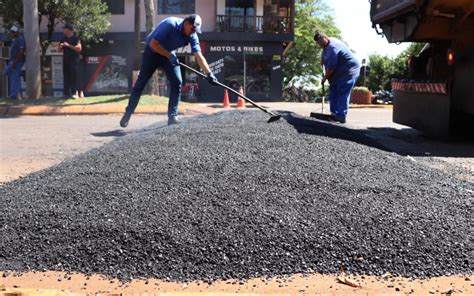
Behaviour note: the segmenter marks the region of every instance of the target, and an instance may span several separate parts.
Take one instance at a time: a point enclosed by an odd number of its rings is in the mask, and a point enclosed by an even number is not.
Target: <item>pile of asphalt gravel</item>
[[[333,124],[294,117],[267,125],[265,113],[253,111],[233,111],[190,119],[179,125],[145,130],[127,135],[111,143],[64,162],[57,166],[19,179],[0,188],[0,270],[59,270],[98,273],[123,279],[153,277],[175,280],[208,280],[280,275],[304,272],[336,273],[341,265],[346,272],[378,275],[388,272],[405,276],[433,276],[472,272],[470,265],[470,201],[474,193],[474,185],[383,150],[362,135]]]

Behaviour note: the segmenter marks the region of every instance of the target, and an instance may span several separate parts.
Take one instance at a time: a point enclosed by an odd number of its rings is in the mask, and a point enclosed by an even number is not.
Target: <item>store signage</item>
[[[210,46],[210,52],[240,52],[259,53],[263,53],[263,46]]]
[[[51,59],[51,65],[52,81],[53,95],[54,97],[58,97],[62,96],[63,92],[62,90],[63,88],[63,57],[61,56],[52,56]]]
[[[99,64],[100,62],[100,58],[97,56],[88,56],[90,57],[86,57],[86,63],[89,64]]]
[[[106,55],[104,56],[87,57],[86,61],[88,66],[88,75],[89,79],[85,89],[87,91],[100,93],[103,92],[107,92],[126,93],[128,89],[127,64],[126,58],[122,56],[112,55]]]
[[[190,54],[192,52],[190,44],[186,45],[188,46],[181,47],[176,49],[176,53],[179,54]]]
[[[53,43],[49,44],[46,50],[46,54],[44,54],[48,56],[59,55],[63,55],[63,51],[59,49],[59,42],[51,42]]]
[[[191,44],[188,44],[188,45],[176,49],[176,53],[179,54],[192,54],[192,51]],[[201,52],[204,54],[206,53],[204,51],[205,47],[205,43],[206,42],[202,41],[200,43]]]
[[[209,64],[209,66],[211,70],[214,74],[217,74],[221,73],[224,66],[224,59],[220,59],[218,60],[213,62]]]

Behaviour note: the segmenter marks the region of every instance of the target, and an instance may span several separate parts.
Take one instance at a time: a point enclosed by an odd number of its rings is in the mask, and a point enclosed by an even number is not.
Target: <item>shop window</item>
[[[196,102],[200,94],[198,81],[200,77],[196,73],[182,69],[181,73],[182,73],[183,84],[182,91],[182,97],[183,101],[192,102]],[[193,68],[198,69],[200,68],[194,56],[192,55],[187,55],[179,57],[181,61]]]
[[[125,0],[102,0],[103,2],[107,4],[109,12],[114,15],[125,14]]]
[[[254,5],[254,0],[225,0],[225,15],[220,15],[217,22],[218,30],[223,31],[252,31],[254,28],[254,16],[255,12]]]
[[[158,14],[191,14],[195,13],[195,1],[185,0],[158,0],[158,8],[157,10]]]
[[[245,74],[244,71],[244,55],[227,55],[224,60],[225,66],[224,68],[225,72],[225,83],[234,89],[238,91],[240,87],[244,88],[245,83],[245,94],[251,97],[257,95],[260,97],[265,96],[269,96],[270,90],[271,58],[263,55],[245,55]]]

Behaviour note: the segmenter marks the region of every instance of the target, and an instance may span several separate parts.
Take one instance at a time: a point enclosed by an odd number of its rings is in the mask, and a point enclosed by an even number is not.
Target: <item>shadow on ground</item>
[[[474,141],[471,137],[465,138],[459,136],[447,139],[434,139],[426,136],[416,130],[409,128],[400,129],[376,127],[378,128],[367,128],[365,131],[368,136],[374,138],[379,142],[383,142],[385,146],[394,152],[404,156],[408,155],[421,157],[426,156],[465,158],[474,158]]]
[[[354,129],[341,124],[308,117],[303,117],[287,111],[279,111],[289,124],[293,125],[298,132],[340,139],[354,142],[381,150],[393,152],[403,156],[438,157],[453,157],[474,158],[474,141],[469,138],[454,138],[446,140],[439,140],[428,138],[421,133],[414,129],[410,128],[396,129],[398,128],[371,127],[364,129]]]
[[[110,131],[102,132],[91,133],[92,136],[99,137],[121,137],[126,135],[127,133],[126,131],[122,130],[114,130]]]
[[[29,99],[18,100],[6,99],[0,99],[0,105],[5,106],[38,106],[42,105],[51,106],[82,106],[102,104],[113,103],[119,102],[128,99],[128,95],[121,95],[119,96],[113,97],[109,99],[101,101],[93,101],[87,102],[88,98],[74,100],[70,98],[51,98]],[[66,100],[69,103],[65,104]]]
[[[117,129],[109,131],[101,132],[95,132],[91,133],[92,136],[97,137],[116,137],[116,138],[125,136],[126,135],[145,133],[148,132],[161,129],[168,126],[164,123],[157,123],[155,124],[142,129],[128,130],[121,129]]]
[[[392,151],[375,140],[369,137],[363,132],[360,130],[356,130],[350,129],[338,123],[327,122],[322,120],[307,117],[303,117],[293,113],[285,111],[279,112],[286,121],[296,129],[299,133],[303,133],[340,139],[354,142],[385,151]]]

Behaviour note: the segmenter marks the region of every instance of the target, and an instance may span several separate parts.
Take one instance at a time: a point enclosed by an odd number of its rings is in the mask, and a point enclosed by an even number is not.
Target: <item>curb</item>
[[[125,105],[103,104],[98,104],[94,105],[68,105],[62,106],[56,105],[50,106],[46,105],[28,106],[16,106],[0,105],[0,116],[5,116],[10,115],[14,116],[27,115],[93,115],[116,114],[123,114],[125,110]],[[191,104],[187,104],[179,107],[179,114],[194,114],[213,113],[223,109],[217,104],[209,106],[204,106]],[[137,114],[167,114],[167,106],[138,106],[135,112]],[[365,108],[372,109],[392,109],[394,105],[373,105],[369,104],[365,105],[350,104],[349,109],[361,109]]]
[[[392,109],[393,107],[393,105],[371,104],[350,104],[349,106],[350,110],[351,108],[356,109],[368,108],[375,109]]]
[[[47,106],[43,105],[37,106],[0,106],[0,115],[16,115],[14,116],[23,115],[84,115],[107,114],[122,114],[125,110],[125,105],[96,104],[98,105],[87,105],[83,106],[79,105],[53,106]],[[149,113],[160,114],[167,114],[167,107],[163,106],[139,106],[134,113],[140,113],[145,114]],[[179,114],[186,114],[187,108],[184,106],[179,107]]]

